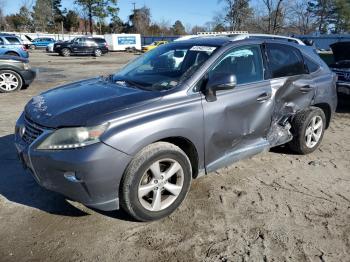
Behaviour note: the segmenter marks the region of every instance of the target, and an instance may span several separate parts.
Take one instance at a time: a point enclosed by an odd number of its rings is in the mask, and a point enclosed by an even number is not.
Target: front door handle
[[[271,98],[271,94],[269,93],[264,93],[260,95],[257,99],[258,102],[264,102],[270,99]]]
[[[305,86],[301,86],[300,89],[301,92],[306,93],[311,91],[314,89],[309,85],[303,85]]]

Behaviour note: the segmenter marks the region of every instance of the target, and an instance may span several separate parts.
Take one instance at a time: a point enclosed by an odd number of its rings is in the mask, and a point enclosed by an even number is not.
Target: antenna
[[[136,3],[134,2],[132,3],[134,12],[135,12],[136,8]]]

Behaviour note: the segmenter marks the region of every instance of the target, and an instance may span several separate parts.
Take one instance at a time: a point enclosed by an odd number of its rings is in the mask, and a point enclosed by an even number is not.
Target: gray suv
[[[336,106],[336,76],[310,47],[272,40],[251,40],[233,41],[228,37],[203,37],[164,45],[141,56],[113,75],[85,80],[59,87],[45,92],[29,101],[16,124],[15,143],[21,161],[40,185],[91,207],[103,210],[115,210],[121,207],[137,220],[144,221],[156,220],[169,215],[182,203],[190,187],[191,180],[237,161],[284,144],[299,155],[313,152],[320,144],[325,130],[329,125]]]

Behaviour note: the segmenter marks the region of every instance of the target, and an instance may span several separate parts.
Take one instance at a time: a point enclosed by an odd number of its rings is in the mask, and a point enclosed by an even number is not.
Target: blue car
[[[57,42],[54,40],[56,39],[50,38],[37,38],[33,40],[31,45],[30,47],[31,49],[42,48],[46,48],[49,44]]]
[[[24,58],[28,58],[29,54],[27,50],[21,41],[17,36],[8,34],[0,34],[0,55],[5,55],[16,56]]]

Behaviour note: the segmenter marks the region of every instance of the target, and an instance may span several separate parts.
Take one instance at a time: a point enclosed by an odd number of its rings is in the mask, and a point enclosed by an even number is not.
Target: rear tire
[[[37,49],[36,48],[36,46],[34,45],[30,45],[30,49],[33,50]]]
[[[151,221],[163,218],[169,215],[177,209],[184,199],[190,187],[192,176],[191,164],[186,154],[178,147],[172,144],[163,142],[157,142],[146,147],[137,154],[131,162],[125,172],[121,182],[120,191],[120,201],[121,207],[135,219],[141,221]]]
[[[99,57],[102,56],[102,50],[100,49],[95,49],[94,54],[95,57]]]
[[[14,92],[20,90],[23,86],[23,82],[22,78],[17,72],[10,70],[0,70],[0,92],[3,93],[7,93]]]
[[[61,50],[61,55],[64,57],[68,57],[72,54],[71,53],[70,49],[66,48],[65,48]]]
[[[295,115],[292,122],[292,129],[293,139],[288,145],[291,150],[299,154],[308,154],[314,152],[318,147],[322,140],[326,126],[326,118],[324,112],[320,108],[312,107],[302,111]]]

